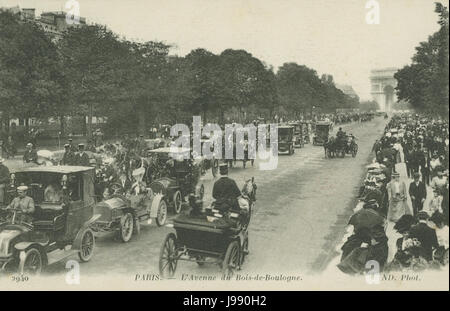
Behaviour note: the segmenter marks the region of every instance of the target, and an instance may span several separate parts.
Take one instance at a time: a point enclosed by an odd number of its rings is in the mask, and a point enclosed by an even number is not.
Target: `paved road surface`
[[[277,169],[273,171],[259,171],[257,165],[243,169],[241,163],[237,162],[237,168],[231,170],[230,176],[241,186],[245,180],[254,176],[258,187],[256,206],[249,231],[250,243],[250,253],[241,273],[314,273],[323,271],[335,254],[335,246],[342,238],[347,220],[351,213],[355,199],[374,141],[381,136],[386,120],[378,117],[371,122],[347,124],[343,126],[344,130],[358,137],[359,153],[355,159],[348,155],[344,158],[325,159],[322,147],[308,145],[291,156],[280,156]],[[133,276],[137,273],[158,274],[158,257],[161,244],[166,234],[174,229],[165,227],[159,228],[153,225],[142,226],[140,236],[134,236],[130,242],[125,244],[114,240],[111,234],[97,238],[96,252],[91,262],[81,265],[82,272],[90,275],[121,274]],[[199,267],[194,262],[179,262],[177,274],[187,273],[200,274],[218,274],[220,269],[216,266]],[[56,275],[65,273],[65,260],[47,268],[45,274]],[[204,178],[207,200],[210,195],[214,179],[209,175]]]

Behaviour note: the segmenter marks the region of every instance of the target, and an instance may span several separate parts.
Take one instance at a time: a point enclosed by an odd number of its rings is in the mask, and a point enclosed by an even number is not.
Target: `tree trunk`
[[[59,118],[60,124],[60,137],[64,137],[65,135],[65,118],[64,116],[60,116]]]

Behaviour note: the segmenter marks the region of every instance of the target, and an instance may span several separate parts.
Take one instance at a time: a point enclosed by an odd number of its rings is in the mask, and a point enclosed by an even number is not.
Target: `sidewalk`
[[[341,242],[337,245],[335,250],[338,254],[329,264],[327,268],[325,269],[325,273],[342,273],[337,267],[338,263],[339,264],[342,253],[341,248],[347,240],[353,233],[353,226],[346,226],[346,232]],[[388,262],[392,261],[396,252],[396,241],[402,236],[393,229],[395,224],[394,222],[390,222],[388,221],[386,229],[386,234],[388,238],[388,246],[389,250],[388,255]],[[397,163],[396,166],[396,170],[400,175],[400,180],[404,182],[408,191],[410,183],[414,180],[408,177],[405,163]],[[424,209],[427,210],[427,208],[434,195],[431,187],[426,184],[427,192],[427,197],[424,203]],[[407,203],[410,213],[412,213],[412,203],[409,194],[407,196]],[[357,205],[354,210],[358,210],[361,206]]]

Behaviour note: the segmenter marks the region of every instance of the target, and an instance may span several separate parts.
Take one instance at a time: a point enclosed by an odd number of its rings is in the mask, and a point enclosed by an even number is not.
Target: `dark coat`
[[[33,149],[29,150],[27,149],[24,154],[23,159],[24,162],[28,163],[33,162],[33,163],[37,163],[37,158],[38,158],[36,150]]]
[[[426,199],[427,195],[425,184],[421,181],[419,181],[419,183],[416,187],[416,183],[414,181],[410,183],[409,189],[409,193],[410,197],[415,197],[415,200],[419,202],[423,199]]]
[[[76,165],[81,166],[89,166],[89,157],[86,153],[80,154],[82,153],[78,153],[77,155],[76,153]]]
[[[76,165],[76,155],[73,151],[69,150],[70,151],[66,151],[63,156],[62,161],[61,160],[62,165]]]
[[[410,235],[411,238],[416,238],[421,244],[421,256],[427,260],[431,261],[433,257],[433,249],[439,247],[437,238],[436,231],[428,226],[427,224],[423,223],[419,223],[411,228]]]
[[[234,180],[227,177],[222,177],[214,183],[213,190],[213,195],[212,193],[213,198],[217,200],[228,199],[236,199],[239,195],[240,197],[241,193],[235,181]]]
[[[10,181],[10,172],[8,168],[4,165],[0,163],[0,184],[8,184]]]

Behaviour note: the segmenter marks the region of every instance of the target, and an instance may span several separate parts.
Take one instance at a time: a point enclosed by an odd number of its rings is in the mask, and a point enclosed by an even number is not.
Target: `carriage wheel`
[[[216,177],[217,175],[218,170],[219,166],[219,161],[215,159],[214,161],[213,159],[213,163],[212,168],[211,167],[213,177]]]
[[[182,204],[182,199],[181,192],[178,190],[174,193],[173,198],[174,211],[177,215],[178,214],[181,212]]]
[[[156,222],[158,226],[162,226],[165,224],[167,217],[167,205],[165,201],[165,200],[162,199],[159,204],[157,213]]]
[[[119,238],[120,238],[122,242],[126,243],[127,242],[131,239],[133,233],[134,223],[133,215],[130,213],[126,213],[121,219],[121,224],[120,228],[118,232],[119,234]]]
[[[248,237],[246,237],[243,242],[242,249],[240,253],[240,266],[242,266],[245,260],[245,257],[248,255],[249,251],[249,241]]]
[[[26,251],[21,253],[20,255],[19,272],[20,274],[29,275],[37,275],[41,272],[43,265],[42,255],[38,249],[34,247],[32,247]]]
[[[164,241],[160,251],[159,266],[160,277],[173,277],[175,273],[177,265],[178,257],[177,259],[176,241],[176,237],[174,233],[169,233]]]
[[[93,233],[91,229],[86,229],[83,233],[81,241],[81,247],[79,252],[78,253],[79,257],[82,262],[88,262],[92,257],[94,252],[95,244],[95,238]]]
[[[225,276],[232,276],[235,270],[239,268],[240,258],[240,249],[238,241],[234,241],[229,244],[223,261],[222,268],[223,272]]]

